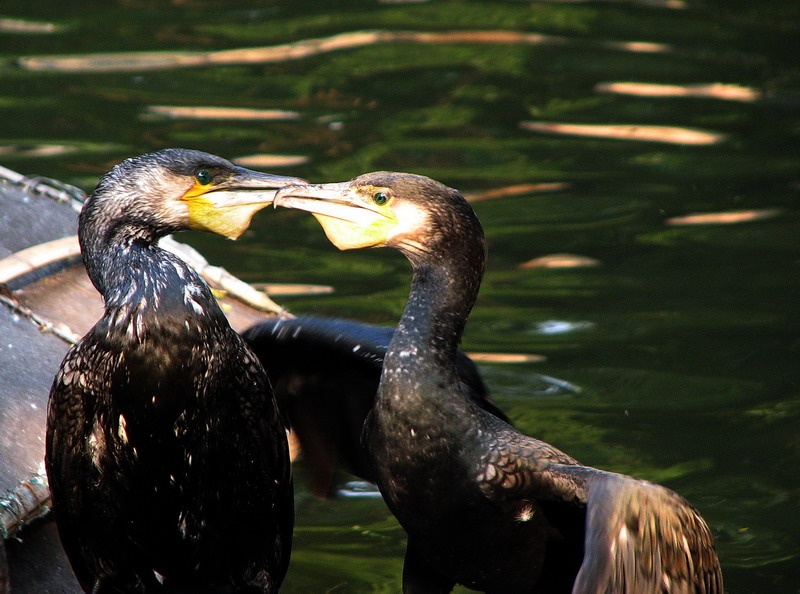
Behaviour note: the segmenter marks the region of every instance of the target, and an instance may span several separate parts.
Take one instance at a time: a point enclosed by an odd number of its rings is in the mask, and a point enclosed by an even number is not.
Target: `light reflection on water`
[[[430,175],[472,196],[489,241],[490,261],[484,286],[465,335],[465,350],[543,356],[543,361],[518,365],[481,364],[496,400],[522,429],[555,444],[583,462],[664,482],[695,502],[715,532],[729,592],[797,592],[800,579],[796,474],[800,462],[797,323],[798,281],[798,63],[790,52],[800,20],[791,3],[774,1],[750,6],[672,1],[636,3],[420,3],[364,8],[356,2],[299,9],[289,2],[249,8],[221,1],[210,21],[203,5],[85,8],[50,3],[19,7],[0,26],[34,23],[4,47],[0,94],[0,162],[23,173],[48,175],[90,189],[99,174],[124,156],[180,144],[238,158],[316,181],[341,181],[368,170],[395,169]],[[187,236],[212,261],[252,281],[334,285],[334,294],[280,298],[295,313],[310,312],[389,324],[396,320],[406,297],[409,266],[395,254],[379,251],[340,254],[330,247],[314,221],[297,213],[269,212],[257,217],[253,229],[237,244],[195,234]],[[356,497],[319,502],[303,491],[302,464],[298,467],[298,522],[295,552],[285,591],[397,592],[403,547],[402,534],[379,499]],[[553,394],[543,375],[577,388]],[[547,266],[567,254],[575,266]],[[708,142],[694,145],[663,142],[674,138]],[[595,137],[553,134],[590,131]],[[552,134],[532,133],[525,121]]]

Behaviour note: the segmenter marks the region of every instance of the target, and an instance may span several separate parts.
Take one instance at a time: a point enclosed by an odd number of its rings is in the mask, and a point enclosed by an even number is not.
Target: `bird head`
[[[254,213],[272,203],[276,190],[282,186],[305,182],[298,178],[278,176],[245,169],[217,156],[199,151],[184,149],[167,149],[124,160],[103,177],[87,203],[87,211],[94,212],[96,216],[133,226],[149,228],[156,236],[186,229],[205,230],[236,240],[246,229]]]
[[[275,205],[311,212],[321,224],[331,242],[340,249],[389,246],[397,248],[408,255],[440,253],[444,243],[467,224],[482,237],[482,231],[471,207],[457,191],[427,177],[405,173],[387,172],[373,172],[356,177],[348,182],[314,185],[289,185],[277,191],[274,201]]]

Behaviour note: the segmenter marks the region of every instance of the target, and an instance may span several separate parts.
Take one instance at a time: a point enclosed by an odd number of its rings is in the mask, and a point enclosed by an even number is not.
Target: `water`
[[[701,511],[715,533],[729,592],[800,592],[800,522],[797,515],[800,413],[798,291],[800,80],[800,11],[793,0],[750,3],[710,1],[365,3],[344,1],[247,3],[233,2],[3,3],[0,18],[24,19],[23,24],[0,21],[0,163],[27,174],[43,174],[90,189],[99,175],[121,158],[166,146],[189,146],[233,158],[272,155],[266,169],[320,181],[341,181],[373,169],[404,170],[429,175],[471,194],[528,184],[549,184],[515,190],[474,204],[490,242],[490,267],[463,342],[466,350],[544,355],[544,363],[481,366],[496,399],[520,428],[560,447],[583,462],[661,482],[685,494]],[[216,263],[251,281],[333,284],[335,294],[280,299],[290,310],[393,324],[405,301],[410,270],[399,254],[381,250],[340,254],[328,243],[312,218],[292,211],[260,213],[251,231],[237,244],[198,234],[183,235]],[[307,493],[299,465],[296,544],[285,592],[397,592],[404,544],[402,532],[377,498],[349,496],[322,502]],[[157,59],[231,60],[220,50],[271,46],[365,30],[392,31],[396,38],[377,43],[361,34],[339,38],[341,49],[297,59],[149,70],[153,55],[138,55],[135,70],[119,71],[114,61],[83,60],[80,72],[64,72],[65,63],[26,61],[20,57],[79,53],[158,51]],[[595,137],[542,133],[541,124],[668,126],[682,130],[641,130],[657,140],[609,139],[621,129],[601,129]],[[157,106],[227,107],[292,111],[273,121],[261,112],[215,119],[181,116]],[[550,268],[519,266],[543,256],[566,253],[591,258],[590,266]],[[581,388],[554,392],[536,376],[540,372]],[[397,31],[448,33],[442,38],[397,37]],[[459,39],[452,32],[491,31],[491,39]],[[544,38],[509,36],[507,32],[543,34]]]

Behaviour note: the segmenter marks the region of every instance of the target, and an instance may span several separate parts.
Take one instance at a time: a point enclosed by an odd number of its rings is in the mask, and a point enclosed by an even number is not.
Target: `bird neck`
[[[409,407],[428,398],[439,399],[441,393],[452,393],[460,388],[456,365],[457,350],[469,314],[476,300],[483,272],[484,258],[483,242],[479,240],[476,245],[465,245],[463,249],[451,249],[443,253],[437,250],[436,256],[417,263],[412,258],[413,274],[409,299],[387,351],[381,385],[381,398],[406,402]]]
[[[92,282],[104,298],[107,317],[122,323],[131,324],[130,318],[153,317],[153,323],[160,321],[168,323],[171,318],[183,319],[187,316],[210,315],[222,315],[206,283],[181,259],[157,245],[157,241],[163,233],[144,227],[117,225],[113,227],[98,225],[88,218],[86,224],[81,226],[79,234],[84,264]]]

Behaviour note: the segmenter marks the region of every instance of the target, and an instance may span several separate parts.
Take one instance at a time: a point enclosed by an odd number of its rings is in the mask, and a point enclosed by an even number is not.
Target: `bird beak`
[[[312,213],[321,225],[330,241],[341,250],[384,245],[390,231],[398,223],[389,205],[381,206],[376,205],[363,195],[357,192],[349,182],[336,183],[314,185],[308,184],[287,186],[278,190],[274,198],[274,205]]]
[[[221,181],[204,186],[197,184],[186,193],[183,198],[189,205],[190,225],[196,229],[214,232],[232,239],[238,238],[249,226],[252,216],[259,210],[273,203],[277,189],[289,185],[302,184],[306,182],[299,178],[274,175],[237,167],[233,175]]]

